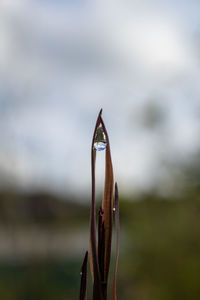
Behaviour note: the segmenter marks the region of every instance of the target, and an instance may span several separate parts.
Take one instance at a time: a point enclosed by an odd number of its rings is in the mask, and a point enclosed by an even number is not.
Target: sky
[[[175,163],[182,164],[191,160],[199,150],[200,114],[200,87],[199,83],[200,73],[200,2],[195,0],[188,1],[116,0],[53,1],[49,0],[1,0],[0,6],[0,178],[2,190],[9,187],[24,191],[43,189],[56,193],[89,194],[91,184],[90,171],[90,148],[95,123],[99,110],[103,107],[103,118],[109,133],[115,177],[123,193],[146,191],[156,188],[162,193],[166,193],[173,185],[174,178],[169,167]],[[96,174],[98,189],[101,189],[104,176],[104,153],[98,153]]]

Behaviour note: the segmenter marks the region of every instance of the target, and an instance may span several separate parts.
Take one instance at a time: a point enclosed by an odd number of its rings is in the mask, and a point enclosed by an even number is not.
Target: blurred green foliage
[[[200,203],[198,199],[193,199],[174,201],[167,201],[152,197],[148,197],[142,201],[135,203],[121,203],[121,226],[126,235],[126,248],[120,257],[119,276],[119,298],[125,297],[127,299],[149,300],[196,299],[200,299],[200,279],[199,281],[200,267]]]
[[[80,267],[81,261],[75,260],[77,261],[64,261],[59,263],[49,262],[33,262],[28,264],[10,263],[1,263],[0,268],[0,291],[1,299],[8,300],[14,299],[19,300],[24,300],[47,299],[51,300],[55,299],[59,299],[64,300],[73,299],[78,292],[79,277],[79,273],[76,272]]]
[[[151,300],[173,300],[177,299],[192,300],[200,299],[200,205],[200,201],[197,191],[178,199],[163,199],[155,195],[145,195],[138,200],[120,199],[120,219],[121,223],[120,242],[120,253],[118,277],[118,299]],[[21,261],[11,258],[6,260],[1,257],[0,264],[0,299],[7,300],[39,300],[46,299],[50,300],[79,299],[79,272],[84,253],[80,248],[80,256],[76,255],[72,257],[55,257],[50,256]],[[88,228],[88,240],[89,238],[89,205],[83,205],[69,199],[62,200],[45,195],[26,196],[2,194],[0,204],[0,229],[11,224],[15,227],[22,226],[26,227],[36,225],[40,228],[50,226],[54,228],[65,228],[69,231],[75,227],[81,232],[83,228]]]

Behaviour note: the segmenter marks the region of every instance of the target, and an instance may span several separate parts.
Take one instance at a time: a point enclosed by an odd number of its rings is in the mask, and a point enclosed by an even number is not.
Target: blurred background
[[[6,300],[46,299],[50,300],[79,299],[80,268],[89,240],[89,220],[91,184],[90,148],[95,123],[99,110],[103,107],[103,116],[110,139],[115,178],[118,183],[120,195],[120,217],[121,221],[118,290],[118,299],[153,300],[200,299],[200,180],[200,83],[200,1],[111,0],[1,0],[0,5],[0,298]],[[104,176],[104,153],[99,152],[97,159],[97,196],[101,201]]]

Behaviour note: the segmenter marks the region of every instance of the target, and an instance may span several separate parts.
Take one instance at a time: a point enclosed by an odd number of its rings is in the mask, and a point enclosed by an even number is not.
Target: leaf
[[[103,214],[102,208],[101,207],[99,211],[98,234],[98,260],[99,264],[100,276],[101,281],[103,281],[104,271],[104,258],[105,240],[105,231],[104,224],[102,220]]]
[[[96,210],[95,189],[95,169],[96,151],[94,148],[94,143],[97,129],[101,122],[101,117],[102,109],[101,109],[98,116],[95,127],[92,141],[91,152],[91,161],[92,183],[92,202],[91,206],[90,223],[90,265],[93,282],[93,300],[103,300],[102,290],[101,283],[99,266],[97,253],[96,234]]]
[[[112,300],[116,300],[117,299],[116,294],[116,284],[117,270],[118,266],[119,250],[119,232],[120,228],[119,215],[119,204],[118,187],[116,182],[115,184],[115,218],[116,236],[116,254],[115,263],[114,276],[113,280],[112,295]]]
[[[81,268],[81,277],[80,294],[80,298],[78,299],[82,300],[86,300],[87,294],[87,268],[88,256],[88,252],[86,252],[84,259],[83,264]]]
[[[90,263],[91,271],[93,282],[93,300],[106,300],[107,296],[107,285],[111,254],[112,229],[113,213],[113,184],[114,184],[112,163],[109,139],[105,125],[101,116],[102,110],[100,110],[96,123],[92,141],[91,157],[92,173],[92,200],[90,220]],[[96,149],[94,148],[94,144],[97,132],[99,125],[101,125],[106,139],[107,146],[105,152],[105,176],[104,193],[102,203],[102,208],[101,212],[99,216],[98,239],[98,248],[97,250],[96,237],[96,211],[95,188],[95,171]]]
[[[100,115],[100,119],[104,133],[105,133],[107,145],[106,149],[105,158],[105,175],[104,194],[102,204],[103,213],[103,217],[102,219],[104,224],[105,232],[105,240],[104,259],[104,281],[107,285],[110,262],[111,254],[112,231],[113,211],[113,186],[114,182],[113,175],[113,171],[110,148],[109,139],[105,125]]]

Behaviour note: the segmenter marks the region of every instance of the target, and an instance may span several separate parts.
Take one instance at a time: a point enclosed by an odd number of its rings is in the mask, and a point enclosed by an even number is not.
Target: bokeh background
[[[200,83],[200,1],[158,0],[65,0],[1,0],[0,5],[0,298],[6,300],[46,299],[51,300],[78,299],[81,263],[85,252],[88,248],[91,182],[90,173],[90,148],[95,123],[99,110],[103,107],[103,117],[109,134],[115,175],[120,190],[120,215],[121,223],[118,283],[118,298],[144,300],[200,299],[200,182]],[[101,200],[104,176],[104,153],[97,153],[97,195]]]

